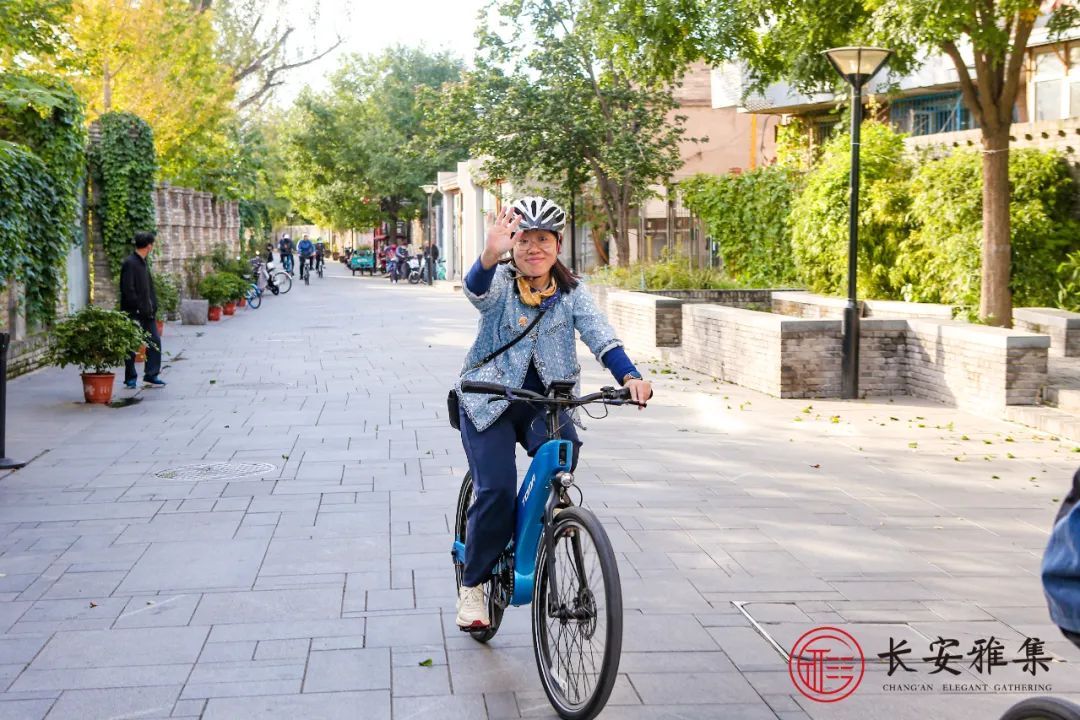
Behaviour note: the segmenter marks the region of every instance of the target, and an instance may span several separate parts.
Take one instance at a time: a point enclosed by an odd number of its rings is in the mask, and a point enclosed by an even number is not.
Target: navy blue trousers
[[[514,403],[486,430],[478,432],[462,407],[460,423],[462,440],[473,478],[475,499],[468,511],[463,585],[471,587],[481,584],[490,576],[499,556],[511,540],[515,529],[518,476],[516,467],[515,444],[521,444],[531,458],[548,439],[544,411],[521,403]],[[564,413],[561,417],[561,438],[574,444],[574,465],[576,465],[581,444],[574,425]]]

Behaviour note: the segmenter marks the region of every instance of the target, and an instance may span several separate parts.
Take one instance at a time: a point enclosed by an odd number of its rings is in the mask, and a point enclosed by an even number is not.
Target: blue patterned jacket
[[[530,360],[535,360],[536,367],[545,385],[557,380],[579,381],[581,367],[577,359],[575,329],[598,360],[610,350],[623,344],[587,289],[580,283],[570,294],[563,294],[528,336],[484,366],[473,369],[483,358],[517,336],[539,314],[539,308],[529,307],[520,301],[510,267],[505,264],[498,266],[490,287],[484,295],[476,296],[463,284],[463,293],[481,313],[477,337],[465,360],[460,378],[456,387],[462,407],[478,431],[484,431],[510,406],[506,401],[488,402],[491,396],[460,393],[460,381],[467,380],[497,383],[517,388],[523,387]]]

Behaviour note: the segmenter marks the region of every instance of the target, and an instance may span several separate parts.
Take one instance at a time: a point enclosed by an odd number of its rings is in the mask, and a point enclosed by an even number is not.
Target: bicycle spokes
[[[598,554],[590,536],[586,533],[577,532],[577,528],[570,526],[562,529],[554,541],[554,556],[557,584],[549,587],[554,612],[548,612],[545,623],[551,674],[565,698],[572,704],[584,703],[592,697],[605,655],[606,617],[603,606],[604,589]]]

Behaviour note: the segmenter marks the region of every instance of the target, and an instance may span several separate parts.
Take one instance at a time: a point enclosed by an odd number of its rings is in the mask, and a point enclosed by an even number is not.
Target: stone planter
[[[181,320],[183,325],[205,325],[208,320],[208,316],[209,302],[204,299],[183,299],[181,303]]]

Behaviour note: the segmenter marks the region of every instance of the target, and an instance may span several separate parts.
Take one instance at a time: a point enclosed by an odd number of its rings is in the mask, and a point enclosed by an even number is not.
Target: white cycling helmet
[[[565,225],[566,215],[562,208],[549,199],[537,196],[527,196],[516,201],[512,207],[523,218],[518,226],[518,231],[535,230],[547,230],[561,235]]]

